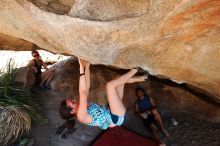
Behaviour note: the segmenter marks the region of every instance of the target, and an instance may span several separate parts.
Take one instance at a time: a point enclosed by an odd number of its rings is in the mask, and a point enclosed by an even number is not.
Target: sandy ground
[[[101,131],[98,127],[93,127],[81,124],[77,121],[75,127],[76,128],[75,132],[67,137],[66,139],[61,138],[61,135],[57,135],[55,134],[58,126],[59,126],[65,122],[61,119],[58,110],[60,102],[64,99],[58,92],[54,92],[49,90],[47,91],[43,91],[37,90],[33,92],[36,94],[40,97],[40,100],[42,103],[43,108],[42,109],[46,118],[48,119],[48,123],[43,125],[34,125],[32,128],[29,138],[34,140],[34,142],[33,146],[85,146],[89,145],[100,133]]]
[[[164,117],[164,121],[167,128],[170,132],[172,135],[173,139],[171,145],[174,146],[220,146],[220,123],[213,123],[193,118],[193,116],[185,113],[180,113],[176,114],[172,114],[172,117],[176,117],[175,118],[178,122],[178,126],[173,126],[171,122],[170,123],[171,115]]]
[[[76,126],[76,130],[72,135],[68,135],[67,139],[63,139],[60,135],[56,135],[55,132],[57,127],[64,122],[60,117],[57,110],[60,102],[63,98],[57,92],[47,91],[35,92],[40,95],[43,106],[43,110],[45,114],[48,119],[48,124],[44,125],[33,126],[30,137],[34,140],[34,146],[85,146],[90,145],[94,140],[102,131],[95,127],[86,126],[81,124],[77,122]],[[202,121],[194,118],[188,114],[184,113],[172,114],[173,115],[166,113],[162,113],[165,126],[172,135],[172,141],[170,141],[165,138],[167,145],[174,146],[220,146],[220,123],[211,123],[206,121]],[[135,116],[132,111],[129,111],[129,121],[126,127],[134,132],[146,137],[150,137],[150,132],[144,127],[141,120]],[[175,118],[178,123],[178,126],[173,126],[171,122],[171,118]]]

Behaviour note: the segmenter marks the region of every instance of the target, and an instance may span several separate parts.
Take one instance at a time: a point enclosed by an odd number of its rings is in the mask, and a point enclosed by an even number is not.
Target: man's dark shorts
[[[156,121],[153,114],[148,114],[148,117],[145,119],[142,118],[144,126],[147,128],[150,128],[150,125],[154,123],[156,123]]]

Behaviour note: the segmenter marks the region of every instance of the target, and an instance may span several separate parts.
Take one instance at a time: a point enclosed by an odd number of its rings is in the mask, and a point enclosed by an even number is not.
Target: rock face
[[[16,83],[26,88],[30,88],[33,87],[34,84],[36,80],[35,77],[34,71],[26,67],[23,67],[19,68],[19,69],[15,79],[15,83]]]
[[[140,16],[147,13],[148,12],[149,4],[149,0],[137,0],[139,1],[125,0],[116,1],[114,0],[101,0],[103,1],[97,0],[76,0],[75,3],[68,14],[68,15],[85,19],[94,20],[100,20],[105,21],[121,19],[136,17]]]
[[[42,10],[43,10],[54,13],[62,15],[65,14],[67,14],[70,10],[75,1],[76,0],[27,0],[29,1],[36,5],[38,7]]]
[[[0,0],[0,33],[33,43],[50,51],[57,53],[65,53],[74,55],[89,60],[95,64],[113,65],[122,68],[131,68],[135,66],[139,66],[148,70],[151,74],[159,77],[168,78],[179,83],[187,83],[192,86],[202,89],[216,102],[220,103],[220,56],[220,1],[210,0],[200,0],[191,1],[187,0],[171,1],[152,0],[154,1],[142,0],[137,2],[130,0],[124,0],[107,5],[114,1],[103,1],[103,6],[99,1],[83,0],[66,0],[58,1],[66,8],[56,7],[58,2],[50,0],[46,1],[36,0],[31,2],[24,0],[16,0],[12,1],[4,0]],[[46,9],[50,1],[51,10]],[[102,20],[100,21],[88,21],[90,20]],[[70,15],[57,15],[60,14],[69,14]],[[28,47],[23,50],[29,50]]]
[[[7,35],[0,33],[0,49],[3,50],[10,50],[21,51],[25,49],[28,50],[32,50],[34,45],[32,44],[34,43],[29,42],[19,38],[8,35]]]

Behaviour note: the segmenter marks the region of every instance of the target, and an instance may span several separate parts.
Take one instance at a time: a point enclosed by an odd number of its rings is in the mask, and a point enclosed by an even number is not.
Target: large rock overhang
[[[185,0],[164,2],[160,0],[150,1],[148,11],[135,17],[121,19],[117,20],[99,21],[94,21],[72,17],[68,15],[59,15],[54,13],[43,11],[28,1],[22,0],[16,0],[12,1],[4,0],[0,0],[0,33],[19,39],[36,44],[40,47],[55,53],[62,53],[74,55],[89,60],[95,64],[113,65],[122,68],[130,68],[139,66],[147,70],[153,75],[163,78],[167,78],[179,83],[186,83],[197,88],[204,90],[214,100],[220,103],[220,47],[220,1],[208,0],[203,0],[189,1]],[[30,50],[32,47],[28,45],[30,47],[24,47],[24,50]],[[15,50],[16,46],[11,48]]]

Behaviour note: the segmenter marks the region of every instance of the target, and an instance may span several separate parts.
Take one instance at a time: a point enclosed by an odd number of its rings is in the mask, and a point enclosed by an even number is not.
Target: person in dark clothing
[[[38,52],[39,51],[33,50],[31,53],[34,58],[35,59],[30,60],[28,64],[27,63],[27,67],[28,67],[34,70],[36,79],[36,84],[38,84],[41,88],[46,89],[46,88],[50,89],[50,82],[52,79],[54,75],[54,70],[50,70],[41,58]],[[42,67],[47,71],[43,72],[41,71]]]
[[[158,129],[156,125],[156,123],[158,123],[162,131],[165,135],[166,137],[170,139],[170,135],[166,129],[165,128],[163,124],[163,122],[161,116],[156,107],[153,98],[152,98],[146,94],[145,93],[143,88],[137,88],[136,90],[136,94],[138,98],[138,99],[135,104],[135,111],[136,115],[141,117],[143,121],[144,126],[152,131],[153,136],[157,139],[160,144],[160,146],[164,146],[166,145],[163,140],[162,140],[158,134]]]

